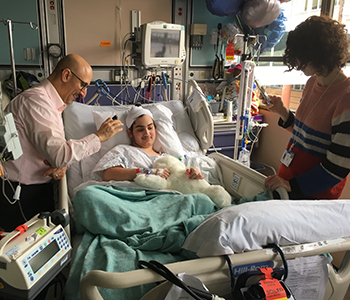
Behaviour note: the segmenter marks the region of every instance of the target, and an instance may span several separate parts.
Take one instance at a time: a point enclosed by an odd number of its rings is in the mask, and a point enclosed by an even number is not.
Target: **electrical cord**
[[[142,268],[146,267],[154,271],[159,274],[172,283],[186,291],[188,294],[196,300],[204,300],[202,299],[212,300],[214,296],[210,293],[205,291],[199,290],[193,287],[191,287],[186,284],[166,267],[162,264],[156,261],[152,260],[148,262],[140,260],[138,263],[138,268]]]

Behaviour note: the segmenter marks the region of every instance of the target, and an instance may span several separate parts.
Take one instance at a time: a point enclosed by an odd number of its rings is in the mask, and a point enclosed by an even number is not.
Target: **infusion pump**
[[[56,225],[51,222],[51,217],[40,219],[38,215],[19,227],[14,231],[5,235],[0,242],[0,295],[8,299],[34,299],[42,290],[68,263],[71,257],[71,247],[69,239],[65,231],[61,225]]]

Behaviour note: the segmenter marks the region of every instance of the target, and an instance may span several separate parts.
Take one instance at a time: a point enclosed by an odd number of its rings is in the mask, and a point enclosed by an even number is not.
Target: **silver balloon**
[[[272,23],[279,15],[281,11],[281,4],[279,0],[248,0],[244,5],[241,12],[241,17],[243,22],[247,25],[253,28],[257,28],[266,26]]]

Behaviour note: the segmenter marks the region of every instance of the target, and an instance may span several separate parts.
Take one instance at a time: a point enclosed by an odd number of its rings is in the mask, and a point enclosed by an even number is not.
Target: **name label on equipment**
[[[240,180],[240,176],[236,174],[235,174],[233,178],[232,184],[231,185],[234,190],[237,190],[238,188],[238,187]]]

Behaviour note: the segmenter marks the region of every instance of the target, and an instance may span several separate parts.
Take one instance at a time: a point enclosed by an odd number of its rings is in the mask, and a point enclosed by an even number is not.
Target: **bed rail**
[[[154,283],[165,279],[149,269],[142,269],[121,273],[110,273],[99,270],[95,270],[91,271],[84,276],[81,282],[81,300],[99,300],[103,299],[98,291],[97,287],[112,289],[122,289],[145,284]],[[212,293],[224,296],[230,294],[230,279],[227,264],[223,257],[209,257],[174,263],[166,265],[173,273],[177,274],[183,272],[197,277],[207,286]],[[340,270],[336,273],[331,266],[324,300],[339,300],[343,299],[349,286],[350,276],[350,252],[348,251],[343,260]],[[281,247],[287,259],[291,259],[304,256],[312,256],[332,252],[350,250],[350,238],[344,238],[335,243],[327,243],[322,242],[319,246],[316,242],[314,247],[302,247],[302,245],[290,246]],[[269,260],[273,260],[276,265],[280,265],[281,261],[280,256],[269,249],[263,249],[241,253],[237,253],[229,256],[233,266]],[[163,299],[170,285],[168,284],[158,286],[145,295],[141,300],[154,300]]]
[[[209,157],[213,158],[217,163],[221,169],[223,178],[223,185],[226,190],[233,196],[237,199],[244,197],[252,197],[264,191],[265,189],[264,183],[266,176],[220,153],[215,152],[209,155]],[[289,198],[287,191],[284,188],[280,187],[275,190],[279,195],[279,199],[288,200]],[[271,199],[275,198],[271,192]]]
[[[59,203],[57,208],[60,209],[65,209],[68,214],[70,215],[69,204],[69,199],[67,181],[67,177],[66,175],[60,180],[59,181]],[[69,239],[71,240],[70,224],[68,224],[65,228],[65,230],[67,234]]]

